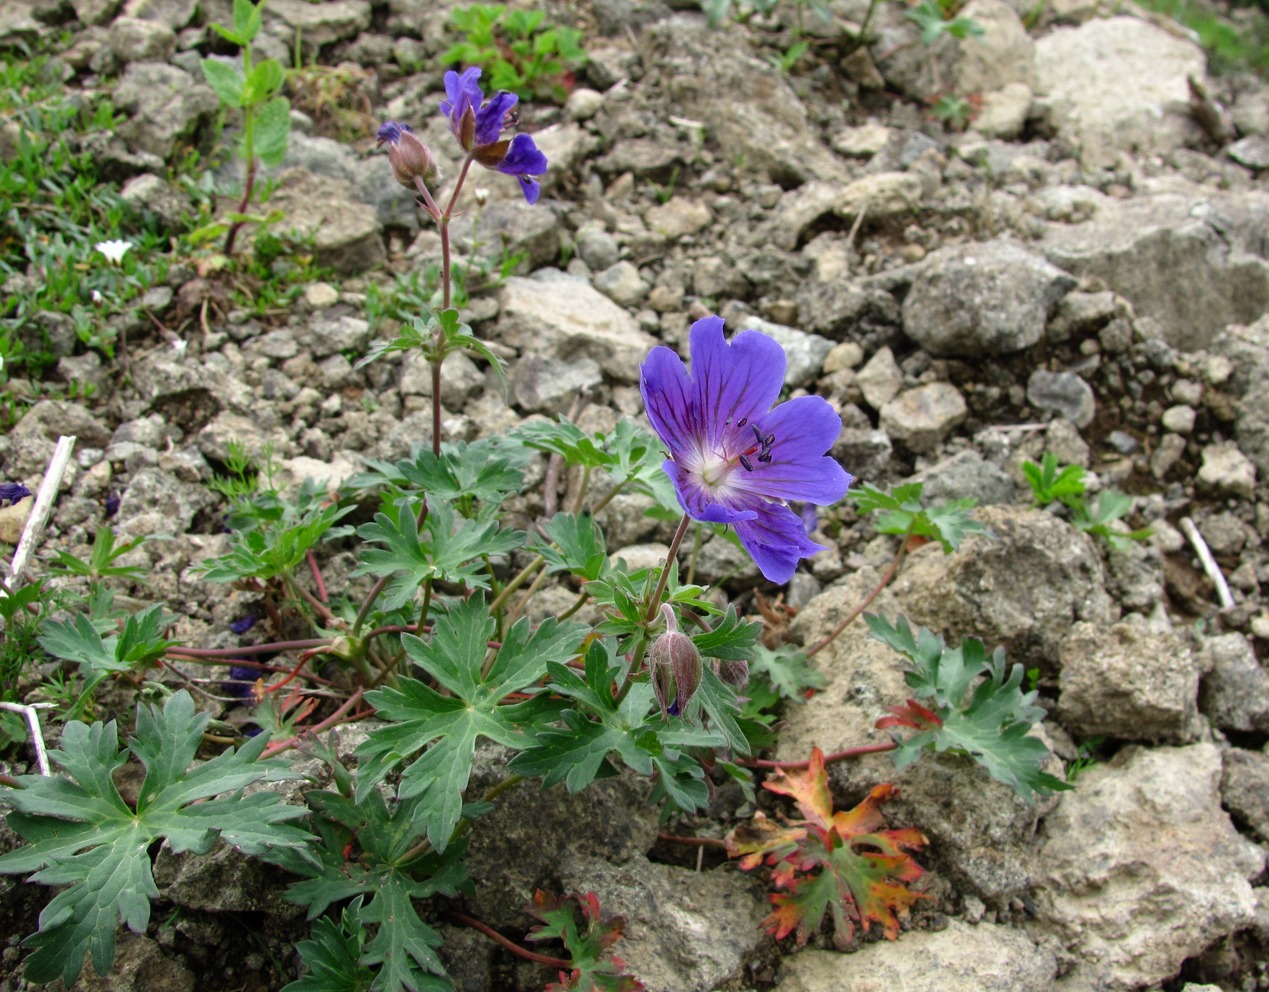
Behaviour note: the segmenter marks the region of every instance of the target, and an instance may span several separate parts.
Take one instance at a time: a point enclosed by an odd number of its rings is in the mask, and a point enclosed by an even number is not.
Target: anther
[[[746,455],[742,454],[739,457],[739,462],[746,471],[752,472],[754,468],[751,462]]]

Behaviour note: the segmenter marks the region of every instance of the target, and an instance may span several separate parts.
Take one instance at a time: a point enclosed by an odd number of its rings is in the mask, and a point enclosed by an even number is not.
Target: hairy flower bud
[[[661,609],[666,622],[666,632],[660,635],[652,645],[649,664],[653,688],[663,716],[681,714],[700,684],[702,669],[700,654],[690,637],[678,631],[676,618],[669,604],[663,604]]]
[[[378,143],[387,145],[389,162],[396,180],[408,189],[416,190],[416,179],[422,179],[427,186],[434,186],[439,180],[439,170],[429,150],[412,131],[408,125],[389,120],[378,129]]]
[[[722,681],[727,684],[739,689],[743,689],[749,681],[749,662],[744,660],[729,660],[717,663],[716,671]]]

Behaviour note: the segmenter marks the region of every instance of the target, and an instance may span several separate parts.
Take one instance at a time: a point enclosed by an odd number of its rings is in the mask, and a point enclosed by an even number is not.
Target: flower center
[[[727,487],[729,478],[738,467],[748,472],[755,471],[755,463],[766,464],[772,460],[772,448],[776,439],[773,433],[764,435],[756,425],[749,425],[753,436],[735,429],[722,439],[723,450],[719,452],[701,450],[696,466],[691,466],[703,486],[715,495]],[[736,427],[745,428],[748,419],[743,417]]]

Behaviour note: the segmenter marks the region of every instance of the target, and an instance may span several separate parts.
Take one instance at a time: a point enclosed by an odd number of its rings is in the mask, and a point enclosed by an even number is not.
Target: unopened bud
[[[734,687],[743,689],[749,681],[749,662],[744,660],[728,660],[719,662],[716,671],[723,682]]]
[[[378,131],[379,143],[388,145],[388,157],[395,178],[402,185],[412,190],[417,189],[416,180],[421,178],[427,186],[434,186],[439,180],[439,170],[428,148],[412,131],[408,125],[388,120]]]
[[[702,670],[700,654],[690,637],[678,631],[676,618],[669,604],[663,604],[661,608],[666,621],[666,632],[660,635],[652,645],[649,664],[653,689],[663,715],[680,715],[700,685]]]

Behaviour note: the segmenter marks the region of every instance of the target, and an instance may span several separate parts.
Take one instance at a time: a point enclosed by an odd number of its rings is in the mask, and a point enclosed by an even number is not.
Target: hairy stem
[[[527,960],[565,970],[572,969],[572,962],[566,960],[532,952],[518,945],[489,926],[464,913],[452,909],[448,914],[456,920],[477,930],[511,952]]]

